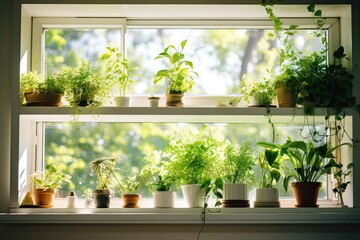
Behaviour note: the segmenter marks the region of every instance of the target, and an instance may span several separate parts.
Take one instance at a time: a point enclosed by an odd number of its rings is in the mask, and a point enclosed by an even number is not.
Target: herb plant
[[[129,86],[135,83],[133,77],[139,75],[135,73],[137,67],[130,68],[128,59],[122,57],[122,55],[116,47],[107,47],[105,53],[101,57],[101,61],[103,65],[105,77],[107,79],[113,84],[118,86],[119,92],[121,97],[125,97]]]
[[[63,88],[61,80],[57,79],[56,77],[50,76],[43,81],[42,82],[42,78],[41,74],[40,74],[35,71],[32,71],[21,75],[20,84],[20,96],[22,96],[27,92],[25,91],[30,91],[34,93],[53,94],[64,94],[64,88]]]
[[[70,180],[71,176],[67,174],[61,173],[54,165],[50,164],[49,164],[45,167],[45,171],[38,171],[31,175],[30,177],[31,181],[33,184],[34,189],[41,189],[45,190],[50,189],[56,189],[61,188],[61,185],[66,182],[70,184]]]
[[[241,147],[235,147],[228,143],[224,150],[223,171],[222,169],[223,174],[223,178],[225,182],[232,183],[253,183],[255,179],[255,174],[254,176],[253,168],[255,165],[255,160],[252,149],[249,142],[244,142]]]
[[[71,68],[66,68],[58,74],[57,78],[63,80],[65,87],[65,97],[69,102],[71,106],[75,108],[78,106],[101,106],[104,99],[108,96],[111,84],[104,78],[100,68],[92,65],[88,62],[83,61],[79,67],[73,69]]]
[[[211,134],[207,132],[205,128],[202,128],[199,133],[194,133],[189,130],[174,134],[170,139],[164,151],[165,156],[169,158],[168,162],[164,164],[164,169],[171,173],[178,184],[178,185],[185,184],[201,184],[208,179],[213,179],[217,176],[219,154],[218,147],[220,143],[213,138]]]
[[[154,83],[155,84],[164,79],[168,79],[168,86],[167,93],[175,93],[182,94],[191,91],[193,87],[196,83],[195,82],[194,77],[199,75],[193,70],[193,64],[190,60],[185,60],[185,55],[183,52],[187,42],[187,40],[183,40],[177,49],[174,45],[167,46],[164,51],[159,54],[155,59],[160,59],[164,58],[168,60],[171,67],[158,71],[155,77]]]

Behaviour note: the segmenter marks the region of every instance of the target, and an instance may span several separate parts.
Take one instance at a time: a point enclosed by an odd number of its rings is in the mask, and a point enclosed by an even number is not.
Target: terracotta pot
[[[46,189],[48,190],[40,189],[33,189],[32,193],[32,197],[35,205],[42,208],[49,208],[53,207],[53,204],[55,196],[55,190],[53,189]]]
[[[26,92],[25,95],[26,105],[31,106],[61,106],[62,104],[61,100],[62,96],[61,94],[46,94],[42,93]]]
[[[139,206],[138,204],[140,200],[141,196],[140,194],[123,194],[122,196],[123,204],[122,208],[139,208]]]
[[[170,94],[166,94],[166,106],[171,107],[183,107],[183,104],[184,106],[182,99],[183,101],[183,94],[173,93],[168,93]]]
[[[110,202],[111,193],[110,190],[94,190],[93,194],[94,196],[94,203],[96,208],[109,208]]]
[[[296,105],[296,97],[294,93],[283,83],[278,83],[276,89],[277,100],[278,102],[279,107],[295,107]]]
[[[317,201],[319,193],[320,187],[321,189],[322,183],[320,182],[292,182],[291,184],[296,199],[296,203],[295,207],[318,207]]]

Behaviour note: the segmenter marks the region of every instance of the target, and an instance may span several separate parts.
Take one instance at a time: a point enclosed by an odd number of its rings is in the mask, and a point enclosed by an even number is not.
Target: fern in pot
[[[255,165],[255,158],[251,147],[249,142],[244,142],[241,147],[236,147],[232,145],[228,142],[225,147],[224,152],[224,158],[222,164],[222,177],[224,181],[223,207],[249,207],[248,192],[248,184],[254,183],[255,179],[253,168]]]
[[[121,107],[127,107],[131,106],[131,98],[126,96],[129,86],[135,83],[134,76],[139,76],[135,72],[137,69],[137,67],[132,67],[131,69],[128,59],[124,58],[120,52],[117,47],[107,47],[105,53],[101,57],[101,61],[106,79],[107,79],[114,85],[118,87],[119,91],[119,96],[115,97],[116,106]]]
[[[218,151],[219,142],[217,141],[203,128],[197,133],[187,130],[173,134],[166,147],[164,152],[169,159],[169,161],[164,164],[164,169],[168,171],[174,178],[177,185],[181,187],[184,197],[189,207],[204,207],[205,189],[200,187],[210,179],[214,179],[219,176],[218,172],[219,151]]]
[[[265,149],[265,151],[259,153],[258,162],[260,167],[261,173],[261,179],[258,186],[256,190],[256,200],[254,203],[254,207],[280,207],[279,196],[279,190],[276,186],[282,176],[284,176],[284,172],[282,168],[282,158],[279,150],[275,149]],[[262,141],[257,144],[259,146],[263,146]]]
[[[64,83],[65,91],[65,98],[69,103],[71,107],[78,111],[78,106],[83,107],[87,106],[96,107],[102,106],[104,100],[108,97],[110,90],[111,85],[104,77],[100,67],[92,65],[88,62],[83,61],[79,67],[75,68],[66,68],[60,72],[57,76],[58,79],[62,79]]]
[[[187,40],[183,40],[177,48],[173,45],[167,46],[155,59],[164,59],[168,60],[170,67],[166,69],[159,70],[156,75],[154,81],[154,85],[164,79],[168,79],[168,85],[166,97],[166,102],[167,106],[182,107],[183,105],[183,95],[187,92],[191,91],[193,87],[196,83],[194,77],[199,75],[193,70],[193,64],[190,60],[185,60],[185,55],[183,51],[187,43]]]

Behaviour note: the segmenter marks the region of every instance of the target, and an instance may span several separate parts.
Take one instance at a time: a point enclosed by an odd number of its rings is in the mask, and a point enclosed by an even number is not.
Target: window
[[[164,66],[162,62],[153,58],[169,43],[177,44],[184,39],[189,39],[186,50],[200,76],[199,83],[192,93],[196,95],[224,95],[233,87],[239,84],[242,75],[246,73],[249,78],[260,79],[267,76],[266,69],[278,71],[275,49],[277,43],[268,39],[269,23],[257,20],[249,21],[238,21],[238,17],[224,22],[208,20],[198,21],[185,21],[170,19],[148,20],[132,18],[34,18],[32,68],[42,70],[47,74],[51,73],[65,66],[76,66],[81,58],[95,63],[105,46],[114,44],[119,47],[134,65],[140,66],[142,78],[136,83],[129,93],[137,95],[164,94],[165,84],[153,86],[153,75]],[[148,110],[139,109],[121,110],[105,108],[99,111],[100,117],[96,121],[85,115],[78,127],[86,131],[74,131],[72,124],[67,123],[72,112],[67,109],[63,110],[43,109],[45,110],[21,108],[20,113],[20,135],[32,136],[18,142],[21,157],[25,148],[29,150],[26,160],[29,167],[27,173],[48,163],[55,162],[62,164],[64,169],[68,169],[72,174],[76,184],[63,189],[59,196],[63,197],[71,190],[78,189],[78,196],[89,186],[94,186],[94,177],[89,173],[88,162],[100,155],[117,155],[126,163],[126,167],[137,172],[141,165],[141,161],[151,150],[164,147],[166,138],[172,130],[179,127],[198,127],[205,123],[223,138],[229,137],[239,144],[244,140],[263,137],[269,141],[271,134],[270,125],[255,119],[264,118],[262,110],[251,116],[247,116],[246,121],[251,123],[227,121],[227,117],[233,117],[229,109],[201,109],[205,113],[199,116],[196,109],[191,112],[186,109],[179,113],[170,109]],[[277,131],[280,135],[277,141],[281,142],[290,134],[295,140],[300,127],[299,122],[291,123],[292,113],[273,110],[274,114],[287,119],[276,124]],[[310,29],[303,23],[296,42],[298,48],[307,51],[321,48],[320,42],[310,38]],[[328,18],[329,29],[327,33],[330,45],[338,40],[333,28],[337,24],[337,19]],[[320,198],[327,198],[332,194],[325,187]],[[324,128],[323,120],[317,121],[319,128]],[[20,187],[24,187],[24,174],[19,183]],[[144,134],[145,129],[154,129],[152,133]],[[290,21],[306,22],[306,20],[298,18]],[[142,191],[145,196],[149,195],[145,187]],[[324,179],[325,182],[331,183],[331,179]],[[207,115],[211,115],[212,120],[208,120]],[[38,160],[35,168],[34,158]],[[246,50],[251,53],[246,57]],[[148,115],[138,112],[145,111]],[[36,145],[36,151],[31,149]],[[34,129],[28,130],[29,125]],[[242,110],[235,110],[238,114]]]

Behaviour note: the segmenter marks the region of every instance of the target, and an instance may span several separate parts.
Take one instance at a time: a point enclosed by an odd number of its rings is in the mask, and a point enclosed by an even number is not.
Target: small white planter
[[[277,188],[259,188],[257,189],[256,190],[256,200],[254,203],[254,207],[280,207],[279,196],[279,192]]]
[[[192,208],[196,208],[203,207],[204,203],[204,198],[205,190],[200,188],[201,185],[199,184],[189,184],[187,185],[183,185],[181,186],[184,197],[187,203],[188,207]]]
[[[115,103],[117,107],[130,107],[131,105],[131,98],[129,97],[115,97]]]
[[[223,190],[224,196],[224,200],[248,200],[248,193],[247,184],[241,183],[225,183],[224,186],[224,192]]]
[[[159,191],[157,192],[153,192],[154,208],[173,208],[174,206],[175,196],[175,192],[163,191]]]

